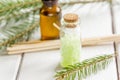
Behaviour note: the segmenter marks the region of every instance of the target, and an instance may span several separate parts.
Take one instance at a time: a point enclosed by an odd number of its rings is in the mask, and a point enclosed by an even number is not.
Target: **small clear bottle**
[[[79,62],[80,60],[81,46],[80,30],[79,20],[78,15],[70,13],[69,14],[65,14],[64,17],[64,24],[61,28],[60,34],[61,44],[61,54],[62,58],[61,65],[63,67],[67,67],[69,65],[73,65]]]

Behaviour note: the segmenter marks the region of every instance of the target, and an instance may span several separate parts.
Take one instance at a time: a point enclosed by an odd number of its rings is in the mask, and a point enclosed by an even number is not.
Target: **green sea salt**
[[[61,38],[61,51],[62,59],[61,63],[62,67],[67,67],[69,65],[74,65],[74,64],[79,62],[80,60],[81,45],[80,38],[78,35],[72,34],[73,35],[70,34],[66,34],[62,37]]]

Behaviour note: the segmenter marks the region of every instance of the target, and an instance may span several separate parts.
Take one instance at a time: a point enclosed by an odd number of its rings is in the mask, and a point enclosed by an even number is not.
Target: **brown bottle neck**
[[[58,0],[42,0],[44,6],[47,7],[52,7],[57,6],[58,2]]]

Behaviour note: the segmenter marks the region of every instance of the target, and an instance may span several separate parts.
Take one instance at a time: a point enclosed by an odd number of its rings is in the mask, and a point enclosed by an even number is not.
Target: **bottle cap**
[[[78,21],[78,15],[73,13],[69,13],[64,15],[64,20],[67,22],[74,22]]]
[[[49,7],[51,7],[56,4],[57,4],[58,0],[42,0],[43,4]]]

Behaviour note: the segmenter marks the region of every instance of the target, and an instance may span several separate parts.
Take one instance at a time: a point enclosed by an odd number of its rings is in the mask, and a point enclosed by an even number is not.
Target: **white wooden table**
[[[54,76],[56,69],[60,62],[60,50],[53,50],[49,51],[37,52],[27,54],[19,55],[10,55],[0,56],[0,80],[54,80]],[[112,19],[111,14],[110,7],[109,3],[105,2],[101,2],[103,3],[96,3],[84,4],[86,5],[80,4],[72,5],[69,7],[64,7],[63,12],[63,14],[70,12],[72,12],[76,13],[80,15],[81,23],[82,38],[96,37],[101,36],[105,36],[113,34],[113,28],[115,29],[115,33],[118,34],[120,34],[120,5],[116,5],[113,7],[114,11],[114,27],[112,24]],[[81,60],[82,60],[93,57],[98,55],[107,54],[111,54],[115,52],[115,48],[118,48],[119,54],[120,52],[120,44],[118,47],[113,45],[114,44],[110,44],[108,45],[97,46],[91,47],[84,47],[82,50],[81,56]],[[117,77],[116,60],[115,62],[115,58],[113,61],[106,70],[101,71],[97,74],[87,78],[86,80],[119,80]]]

